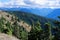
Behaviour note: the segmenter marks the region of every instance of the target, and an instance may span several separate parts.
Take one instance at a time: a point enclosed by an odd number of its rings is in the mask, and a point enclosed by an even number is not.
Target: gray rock
[[[0,40],[20,40],[16,38],[16,37],[9,35],[2,33],[0,33]]]

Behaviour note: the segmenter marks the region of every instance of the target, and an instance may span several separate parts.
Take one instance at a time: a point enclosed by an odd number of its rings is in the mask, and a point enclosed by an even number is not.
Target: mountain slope
[[[28,35],[27,32],[30,32],[31,29],[31,25],[28,24],[20,19],[18,19],[18,17],[17,16],[12,15],[4,11],[0,11],[0,33],[5,33],[5,34],[11,35],[11,36],[14,36],[20,39],[24,40],[24,39],[27,40],[27,36]],[[1,39],[2,40],[3,37],[0,37]],[[2,34],[0,34],[0,36],[2,36]],[[7,40],[9,40],[8,38]],[[23,34],[22,34],[23,33]],[[3,36],[4,36],[4,35]],[[8,37],[8,36],[7,36]],[[21,37],[21,38],[20,38]],[[25,37],[26,37],[26,38]]]
[[[49,19],[45,17],[35,15],[31,13],[24,12],[18,11],[11,11],[7,13],[14,14],[18,17],[18,18],[22,20],[28,24],[30,24],[32,28],[31,27],[31,31],[27,34],[30,34],[28,36],[28,40],[37,40],[37,37],[39,39],[38,40],[42,40],[40,39],[47,40],[54,40],[57,39],[55,40],[60,40],[59,37],[60,39],[59,35],[60,37],[60,34],[57,33],[60,33],[59,30],[60,32],[59,28],[60,30],[60,21],[55,20],[53,19]],[[39,35],[40,36],[38,36],[38,35]],[[56,36],[57,35],[59,36]],[[56,38],[55,39],[55,37],[56,37]]]
[[[58,16],[60,16],[60,9],[56,9],[52,12],[50,12],[52,13],[47,15],[48,18],[57,19],[58,21]]]
[[[16,20],[19,20],[17,16],[15,20],[15,16],[11,15],[6,12],[0,12],[0,17],[4,17],[7,21],[11,22],[12,25]],[[27,28],[29,25],[26,23],[22,23],[25,22],[21,20],[19,21],[21,22],[17,21],[17,25],[18,23],[19,25],[24,27],[28,29],[25,29],[28,31],[29,28]],[[13,17],[13,22],[12,20]],[[25,27],[25,25],[26,25],[26,26]],[[32,26],[30,26],[30,27],[31,27]]]
[[[9,35],[12,35],[18,38],[18,39],[25,40],[60,40],[60,36],[59,38],[60,34],[60,21],[59,21],[52,19],[48,19],[48,18],[36,15],[35,15],[31,13],[19,11],[1,11],[0,14],[0,19],[1,17],[0,22],[0,31],[1,33],[5,33]]]
[[[38,19],[40,22],[44,23],[49,21],[51,22],[55,20],[49,19],[45,17],[39,16],[38,15],[34,15],[35,14],[29,13],[29,12],[21,12],[21,11],[8,11],[8,13],[10,13],[10,14],[15,14],[19,18],[21,19],[28,22],[28,23],[30,23],[32,19],[35,23]],[[29,22],[28,21],[29,21]]]

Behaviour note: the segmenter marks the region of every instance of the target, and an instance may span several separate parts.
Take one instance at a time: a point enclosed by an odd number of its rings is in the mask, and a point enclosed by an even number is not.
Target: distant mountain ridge
[[[0,8],[0,10],[9,11],[19,11],[26,12],[34,14],[41,16],[42,16],[49,18],[56,19],[57,18],[58,20],[57,16],[60,16],[60,9],[56,9],[44,8]],[[52,16],[53,16],[53,17],[52,18]]]
[[[60,9],[55,9],[55,10],[51,12],[51,13],[47,15],[48,18],[57,19],[58,21],[58,16],[60,16]]]
[[[49,8],[25,8],[21,7],[23,8],[0,8],[1,10],[12,11],[20,11],[32,13],[38,15],[43,16],[47,16],[45,15],[51,14],[49,13],[53,11],[53,10]]]

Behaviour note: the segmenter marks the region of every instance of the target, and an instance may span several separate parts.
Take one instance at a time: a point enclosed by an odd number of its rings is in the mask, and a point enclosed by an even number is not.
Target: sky
[[[9,7],[10,8],[19,7],[23,6],[21,7],[28,7],[31,8],[29,7],[33,8],[37,8],[35,7],[42,8],[52,8],[52,9],[56,8],[60,8],[60,0],[0,0],[0,8],[3,7]]]

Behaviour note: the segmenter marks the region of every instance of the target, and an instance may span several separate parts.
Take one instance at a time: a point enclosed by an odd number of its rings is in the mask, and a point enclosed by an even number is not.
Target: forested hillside
[[[39,16],[29,13],[18,11],[0,11],[0,32],[3,33],[10,35],[12,35],[16,37],[21,40],[60,40],[60,21],[54,20],[55,19],[50,19],[43,17]],[[57,17],[60,19],[60,16]]]

